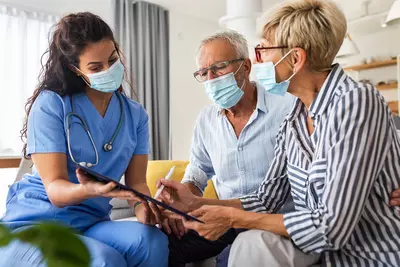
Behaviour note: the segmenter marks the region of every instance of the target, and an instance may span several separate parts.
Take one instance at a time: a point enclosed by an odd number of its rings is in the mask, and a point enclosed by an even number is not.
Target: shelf
[[[377,85],[376,86],[377,89],[380,90],[386,90],[397,89],[398,87],[398,83],[393,83],[393,84]]]
[[[397,64],[397,59],[395,59],[391,60],[379,61],[367,64],[357,65],[344,68],[344,70],[349,71],[356,71],[365,70],[383,67],[392,66]]]

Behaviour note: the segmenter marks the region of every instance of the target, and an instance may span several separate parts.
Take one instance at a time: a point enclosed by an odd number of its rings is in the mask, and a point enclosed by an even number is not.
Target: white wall
[[[198,114],[203,107],[211,103],[205,93],[203,85],[197,82],[193,76],[193,72],[197,70],[195,56],[199,45],[202,38],[215,32],[218,30],[218,24],[210,21],[199,19],[172,11],[170,13],[170,72],[171,104],[171,123],[172,145],[172,159],[189,159],[190,147],[194,124]]]

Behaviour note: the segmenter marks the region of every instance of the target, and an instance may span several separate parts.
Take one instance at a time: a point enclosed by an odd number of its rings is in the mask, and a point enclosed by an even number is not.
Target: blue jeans
[[[97,223],[91,227],[80,236],[82,240],[86,245],[91,255],[91,267],[109,267],[113,266],[124,267],[131,267],[135,266],[140,267],[155,266],[168,267],[168,237],[155,227],[144,225],[140,223],[124,221],[119,222],[111,221],[106,221]],[[14,241],[8,246],[0,249],[0,266],[15,267],[45,267],[46,263],[42,262],[43,258],[41,252],[35,247],[29,244],[23,243],[18,241]]]

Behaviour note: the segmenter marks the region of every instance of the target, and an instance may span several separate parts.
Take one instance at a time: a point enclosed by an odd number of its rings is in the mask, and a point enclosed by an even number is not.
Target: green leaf
[[[12,236],[8,229],[8,228],[3,225],[0,224],[0,247],[7,246],[12,240]]]
[[[22,241],[35,245],[40,249],[49,267],[68,267],[72,266],[81,267],[88,267],[90,263],[90,258],[89,251],[81,240],[71,229],[52,223],[41,223],[43,224],[36,225],[21,231],[14,234],[14,236]]]

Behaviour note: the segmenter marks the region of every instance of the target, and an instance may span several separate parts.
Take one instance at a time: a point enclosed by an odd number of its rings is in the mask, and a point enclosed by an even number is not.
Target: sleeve
[[[326,161],[326,168],[322,168],[317,171],[325,177],[325,184],[322,190],[320,199],[315,210],[305,211],[296,211],[284,215],[284,223],[289,234],[294,243],[305,253],[313,252],[318,253],[329,250],[339,250],[346,244],[358,223],[367,199],[383,165],[391,142],[393,137],[390,133],[390,111],[382,98],[373,90],[352,90],[341,97],[333,114],[328,120],[328,137],[326,141],[329,146]]]
[[[64,124],[64,112],[62,98],[54,92],[46,91],[42,91],[33,104],[28,118],[27,141],[27,154],[30,155],[36,153],[67,153],[67,148]]]
[[[137,142],[136,147],[133,154],[136,155],[146,155],[150,153],[149,134],[149,128],[148,124],[149,118],[148,114],[142,106],[140,106],[140,112],[139,121],[137,129]]]
[[[285,203],[290,193],[290,186],[287,175],[287,159],[285,145],[287,120],[285,120],[282,124],[279,130],[276,138],[277,142],[275,146],[275,155],[265,178],[259,187],[257,191],[252,194],[240,198],[244,210],[253,212],[266,213],[274,213],[280,210],[280,209]]]
[[[210,157],[204,144],[203,137],[201,133],[202,128],[205,127],[202,118],[204,113],[202,112],[197,120],[192,140],[190,156],[190,162],[186,169],[182,183],[191,183],[198,187],[203,193],[207,185],[208,181],[215,174],[213,166]]]

